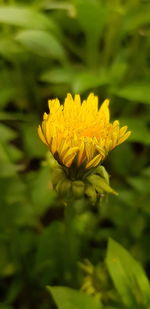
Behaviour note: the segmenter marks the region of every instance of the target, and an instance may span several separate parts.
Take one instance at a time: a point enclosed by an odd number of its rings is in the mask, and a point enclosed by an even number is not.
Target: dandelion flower
[[[48,101],[49,113],[44,113],[43,118],[42,125],[38,127],[38,134],[43,143],[47,145],[54,158],[63,166],[67,168],[74,166],[78,169],[83,168],[86,170],[97,167],[105,158],[109,152],[128,138],[131,132],[127,131],[128,127],[124,126],[120,128],[119,121],[110,122],[109,101],[107,98],[99,108],[98,97],[91,93],[87,98],[87,99],[82,102],[78,94],[73,98],[71,94],[68,94],[63,105],[61,105],[58,99],[53,99]]]

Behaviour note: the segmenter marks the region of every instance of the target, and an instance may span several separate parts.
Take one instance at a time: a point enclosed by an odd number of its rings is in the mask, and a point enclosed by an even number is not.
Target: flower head
[[[107,155],[109,151],[125,141],[129,136],[131,132],[127,130],[127,126],[120,128],[118,119],[111,123],[110,124],[109,101],[107,98],[99,108],[98,103],[98,97],[91,93],[86,100],[82,102],[78,94],[73,98],[71,94],[68,94],[63,105],[61,105],[58,99],[49,100],[48,103],[49,109],[49,113],[44,113],[43,117],[42,126],[38,126],[38,133],[40,138],[49,148],[51,152],[58,162],[66,168],[70,168],[75,162],[76,168],[83,166],[85,170],[96,167],[102,162]]]

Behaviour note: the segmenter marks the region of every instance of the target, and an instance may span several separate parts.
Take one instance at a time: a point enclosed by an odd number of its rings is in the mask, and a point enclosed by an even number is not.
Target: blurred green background
[[[55,308],[54,303],[45,288],[46,285],[67,286],[79,290],[85,275],[78,263],[88,259],[94,266],[105,261],[108,236],[112,237],[128,250],[142,265],[150,278],[150,167],[148,166],[150,138],[149,130],[150,96],[150,0],[74,0],[70,1],[30,0],[0,0],[0,7],[0,309],[42,309]],[[37,126],[40,122],[43,112],[47,110],[47,99],[57,97],[63,102],[66,92],[79,93],[84,100],[90,91],[98,95],[101,103],[107,97],[111,99],[111,116],[113,120],[119,119],[122,125],[127,124],[132,133],[128,141],[112,152],[104,163],[110,175],[111,184],[120,195],[113,197],[109,196],[102,207],[96,208],[90,207],[84,208],[81,201],[76,206],[77,210],[69,227],[68,237],[66,237],[64,222],[64,205],[57,195],[50,189],[51,169],[48,163],[47,150],[37,136]],[[118,299],[116,304],[113,283],[106,284],[108,273],[101,264],[102,274],[100,291],[103,304],[111,308],[114,300],[116,308],[149,308],[142,306],[129,306]],[[61,309],[72,309],[80,307],[60,306]],[[109,285],[113,296],[108,295]],[[85,308],[101,308],[92,306]]]

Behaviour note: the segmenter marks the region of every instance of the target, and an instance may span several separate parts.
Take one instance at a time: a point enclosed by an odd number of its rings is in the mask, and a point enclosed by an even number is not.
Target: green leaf
[[[105,307],[105,309],[119,309],[117,307],[107,306],[109,307]]]
[[[142,305],[146,308],[150,302],[150,285],[146,276],[141,266],[122,246],[113,240],[111,238],[109,241],[106,261],[109,272],[118,292],[120,295],[124,304],[128,306],[138,308]]]
[[[40,158],[44,156],[47,150],[45,146],[40,140],[38,136],[37,129],[38,124],[34,122],[31,125],[29,122],[25,122],[22,126],[22,130],[23,142],[24,149],[28,156],[28,157],[33,158]]]
[[[143,144],[148,145],[150,144],[150,137],[148,125],[145,120],[144,117],[141,117],[141,119],[137,118],[129,118],[121,119],[120,122],[124,125],[126,125],[127,124],[130,131],[132,132],[130,138],[129,136],[129,141],[134,142],[139,142]]]
[[[1,65],[0,76],[0,110],[1,110],[10,102],[15,101],[18,96],[19,91],[18,90],[19,86],[17,84],[16,80],[15,71],[13,70],[7,69],[9,68],[5,65],[3,68]],[[8,51],[8,49],[10,54],[11,50],[11,44],[9,40],[9,45],[7,46],[2,46],[0,43],[0,52],[1,54],[1,49],[2,47],[4,54],[5,52],[5,56],[3,55],[1,56],[6,58],[7,60]],[[17,57],[17,55],[15,52],[14,57]]]
[[[8,120],[19,122],[19,121],[28,123],[35,122],[37,120],[35,116],[35,115],[32,114],[26,115],[20,112],[16,113],[2,111],[1,113],[0,111],[0,120],[3,120],[8,121]]]
[[[147,5],[146,3],[143,3],[143,5],[138,5],[136,9],[134,6],[134,10],[130,12],[128,12],[127,16],[126,14],[124,28],[125,30],[130,32],[138,28],[148,24],[150,23],[150,5],[147,1]]]
[[[2,303],[0,303],[0,309],[13,309],[13,307]]]
[[[90,0],[85,1],[87,2],[80,0],[76,0],[77,17],[81,27],[87,36],[87,37],[92,38],[92,41],[97,41],[102,33],[103,28],[106,21],[106,11],[107,13],[105,6],[100,3],[102,2],[95,0],[96,1]]]
[[[0,6],[0,23],[8,24],[9,25],[18,26],[35,29],[55,29],[55,26],[53,22],[50,18],[51,17],[48,18],[41,13],[32,8],[13,6]]]
[[[144,175],[140,175],[140,177],[131,177],[127,178],[128,183],[138,192],[141,194],[144,193],[142,194],[146,193],[149,193],[149,179],[148,175],[147,177]]]
[[[109,69],[108,71],[110,83],[111,83],[114,88],[114,84],[118,84],[118,81],[120,84],[120,82],[123,78],[127,71],[128,67],[128,66],[127,62],[126,62],[121,59],[116,59],[112,64]]]
[[[150,88],[149,83],[131,83],[119,89],[114,91],[113,92],[120,97],[130,100],[135,101],[142,103],[150,104]]]
[[[1,141],[4,142],[8,142],[17,137],[17,133],[13,130],[11,129],[7,126],[3,124],[0,124],[0,131]]]
[[[38,172],[29,174],[31,194],[31,197],[33,205],[36,215],[40,216],[43,215],[47,208],[50,207],[54,199],[55,193],[50,187],[51,185],[51,177],[50,170],[48,166],[45,167],[40,169]]]
[[[65,287],[47,287],[47,288],[52,295],[58,307],[58,309],[84,309],[82,308],[91,309],[102,309],[102,306],[98,300],[97,300],[93,297],[83,293],[83,292],[69,288]]]
[[[1,160],[0,158],[0,177],[10,177],[15,176],[17,172],[20,169],[17,166],[10,162],[6,162],[5,160]],[[0,146],[0,153],[1,151],[1,144]],[[0,154],[1,156],[1,152]]]
[[[26,47],[31,51],[40,56],[47,57],[52,57],[58,59],[64,59],[65,55],[64,49],[56,37],[52,34],[48,32],[40,30],[26,30],[19,32],[16,37],[17,42],[18,41]]]
[[[12,39],[14,38],[10,38],[10,36],[6,37],[1,37],[0,52],[0,53],[4,58],[9,60],[12,61],[13,61],[16,56],[22,53],[22,49],[20,45],[19,47],[19,44]]]
[[[67,258],[66,249],[67,251],[65,240],[65,227],[63,223],[55,221],[54,220],[52,224],[51,224],[46,228],[44,230],[39,240],[37,255],[36,260],[36,271],[42,283],[47,284],[52,280],[57,280],[55,279],[60,277],[59,276],[63,277],[63,271],[64,273],[66,266],[67,268]],[[60,264],[60,260],[61,258],[61,262]]]
[[[94,74],[93,72],[83,70],[85,71],[76,75],[72,83],[72,87],[74,92],[77,93],[75,92],[83,93],[83,92],[88,90],[99,86],[106,85],[108,82],[108,77],[106,72],[102,72],[98,74]]]
[[[88,67],[95,68],[99,65],[99,57],[100,59],[99,50],[99,42],[101,37],[103,33],[104,26],[106,22],[106,16],[108,12],[107,8],[104,3],[102,5],[102,2],[97,0],[87,0],[85,1],[81,0],[77,0],[75,1],[77,13],[77,20],[81,26],[81,30],[84,32],[85,36],[85,40],[83,57],[83,61],[87,63]]]
[[[44,72],[41,77],[41,80],[48,83],[55,83],[53,84],[62,83],[70,83],[70,79],[71,81],[73,77],[73,72],[70,71],[72,70],[68,70],[65,68],[54,68],[54,69]]]

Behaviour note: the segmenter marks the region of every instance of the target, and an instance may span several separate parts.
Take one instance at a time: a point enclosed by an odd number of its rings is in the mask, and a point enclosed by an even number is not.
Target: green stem
[[[67,205],[65,209],[64,218],[65,227],[66,235],[66,245],[67,251],[68,269],[70,274],[69,278],[68,278],[71,283],[74,282],[75,279],[77,274],[76,270],[77,262],[77,256],[78,256],[77,252],[78,250],[77,249],[78,241],[74,223],[75,214],[74,201],[72,197],[70,197],[67,201]]]

